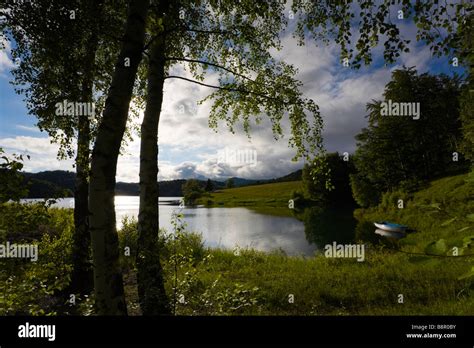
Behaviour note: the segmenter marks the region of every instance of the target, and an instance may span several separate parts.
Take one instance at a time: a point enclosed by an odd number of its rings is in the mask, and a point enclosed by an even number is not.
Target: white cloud
[[[0,53],[0,76],[4,76],[4,72],[12,69],[16,66],[15,65],[13,61],[10,57],[11,51],[11,47],[10,43],[4,36],[0,36],[0,48],[1,46]]]
[[[35,172],[49,170],[73,170],[73,160],[66,160],[60,161],[57,159],[57,155],[59,148],[58,144],[51,143],[48,138],[44,137],[16,136],[17,137],[4,138],[0,139],[0,146],[5,150],[7,154],[29,155],[30,159],[25,158],[23,170],[29,172]]]
[[[22,130],[35,133],[39,133],[42,132],[38,129],[40,128],[35,127],[20,125],[16,125],[16,128]]]

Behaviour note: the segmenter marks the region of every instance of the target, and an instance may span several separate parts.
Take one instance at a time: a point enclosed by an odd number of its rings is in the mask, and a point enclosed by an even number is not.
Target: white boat
[[[374,225],[379,229],[392,232],[405,232],[408,227],[408,226],[398,224],[385,221],[380,221],[382,222],[374,222]]]

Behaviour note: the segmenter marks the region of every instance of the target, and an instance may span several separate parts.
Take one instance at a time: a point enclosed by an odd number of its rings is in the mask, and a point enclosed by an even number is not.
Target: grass
[[[238,284],[247,289],[256,289],[252,295],[256,300],[256,304],[243,309],[231,310],[227,309],[226,314],[277,315],[395,315],[448,314],[457,315],[474,313],[474,300],[468,281],[458,281],[456,275],[465,271],[466,265],[458,260],[448,260],[436,265],[428,263],[422,264],[411,263],[408,256],[375,249],[369,252],[365,262],[359,263],[354,260],[332,259],[317,257],[307,259],[252,251],[244,251],[238,256],[226,250],[211,250],[212,261],[199,272],[199,282],[205,284],[202,288],[211,287],[215,280],[219,279],[217,294]],[[191,314],[200,306],[189,308],[182,306],[181,314]],[[404,303],[399,303],[398,294],[403,294]],[[289,303],[290,295],[294,295],[294,303]],[[198,297],[198,293],[187,295]]]
[[[462,246],[464,238],[474,235],[474,209],[474,182],[471,175],[463,174],[432,181],[428,187],[417,192],[404,202],[404,209],[397,208],[397,200],[403,195],[398,193],[386,194],[385,199],[378,207],[367,209],[359,209],[354,212],[357,220],[366,221],[389,220],[408,225],[417,232],[408,234],[407,238],[400,240],[405,250],[413,252],[422,252],[428,243],[442,239],[446,241],[449,248]]]
[[[288,207],[288,202],[291,198],[294,191],[302,190],[302,181],[294,181],[292,182],[273,183],[260,185],[254,185],[229,189],[220,190],[201,198],[197,203],[206,205],[207,206],[214,206],[233,207],[237,206],[254,207]]]

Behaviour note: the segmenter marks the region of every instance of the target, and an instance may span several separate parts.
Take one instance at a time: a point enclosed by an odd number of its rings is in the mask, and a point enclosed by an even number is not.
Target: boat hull
[[[387,230],[376,229],[375,232],[377,234],[385,237],[397,239],[401,239],[401,238],[405,237],[405,233],[401,232],[385,231]]]
[[[374,222],[374,224],[378,229],[387,231],[392,232],[405,232],[405,231],[407,228],[407,226],[396,224],[384,222]]]

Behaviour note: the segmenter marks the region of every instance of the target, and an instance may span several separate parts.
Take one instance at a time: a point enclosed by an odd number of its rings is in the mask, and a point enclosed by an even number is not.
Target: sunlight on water
[[[303,222],[293,217],[281,217],[259,214],[245,208],[220,208],[188,207],[181,210],[188,230],[202,234],[206,246],[231,249],[237,246],[243,248],[252,248],[263,251],[281,250],[290,255],[302,255],[309,256],[313,255],[317,247],[307,241]],[[125,216],[138,218],[139,196],[115,196],[117,228],[121,228],[122,220]],[[180,197],[160,197],[159,211],[160,215],[160,228],[172,231],[171,219],[172,213],[180,211],[180,207],[176,204]],[[60,200],[52,206],[63,208],[75,207],[73,198],[65,198]],[[30,202],[36,200],[26,199],[22,202]]]

